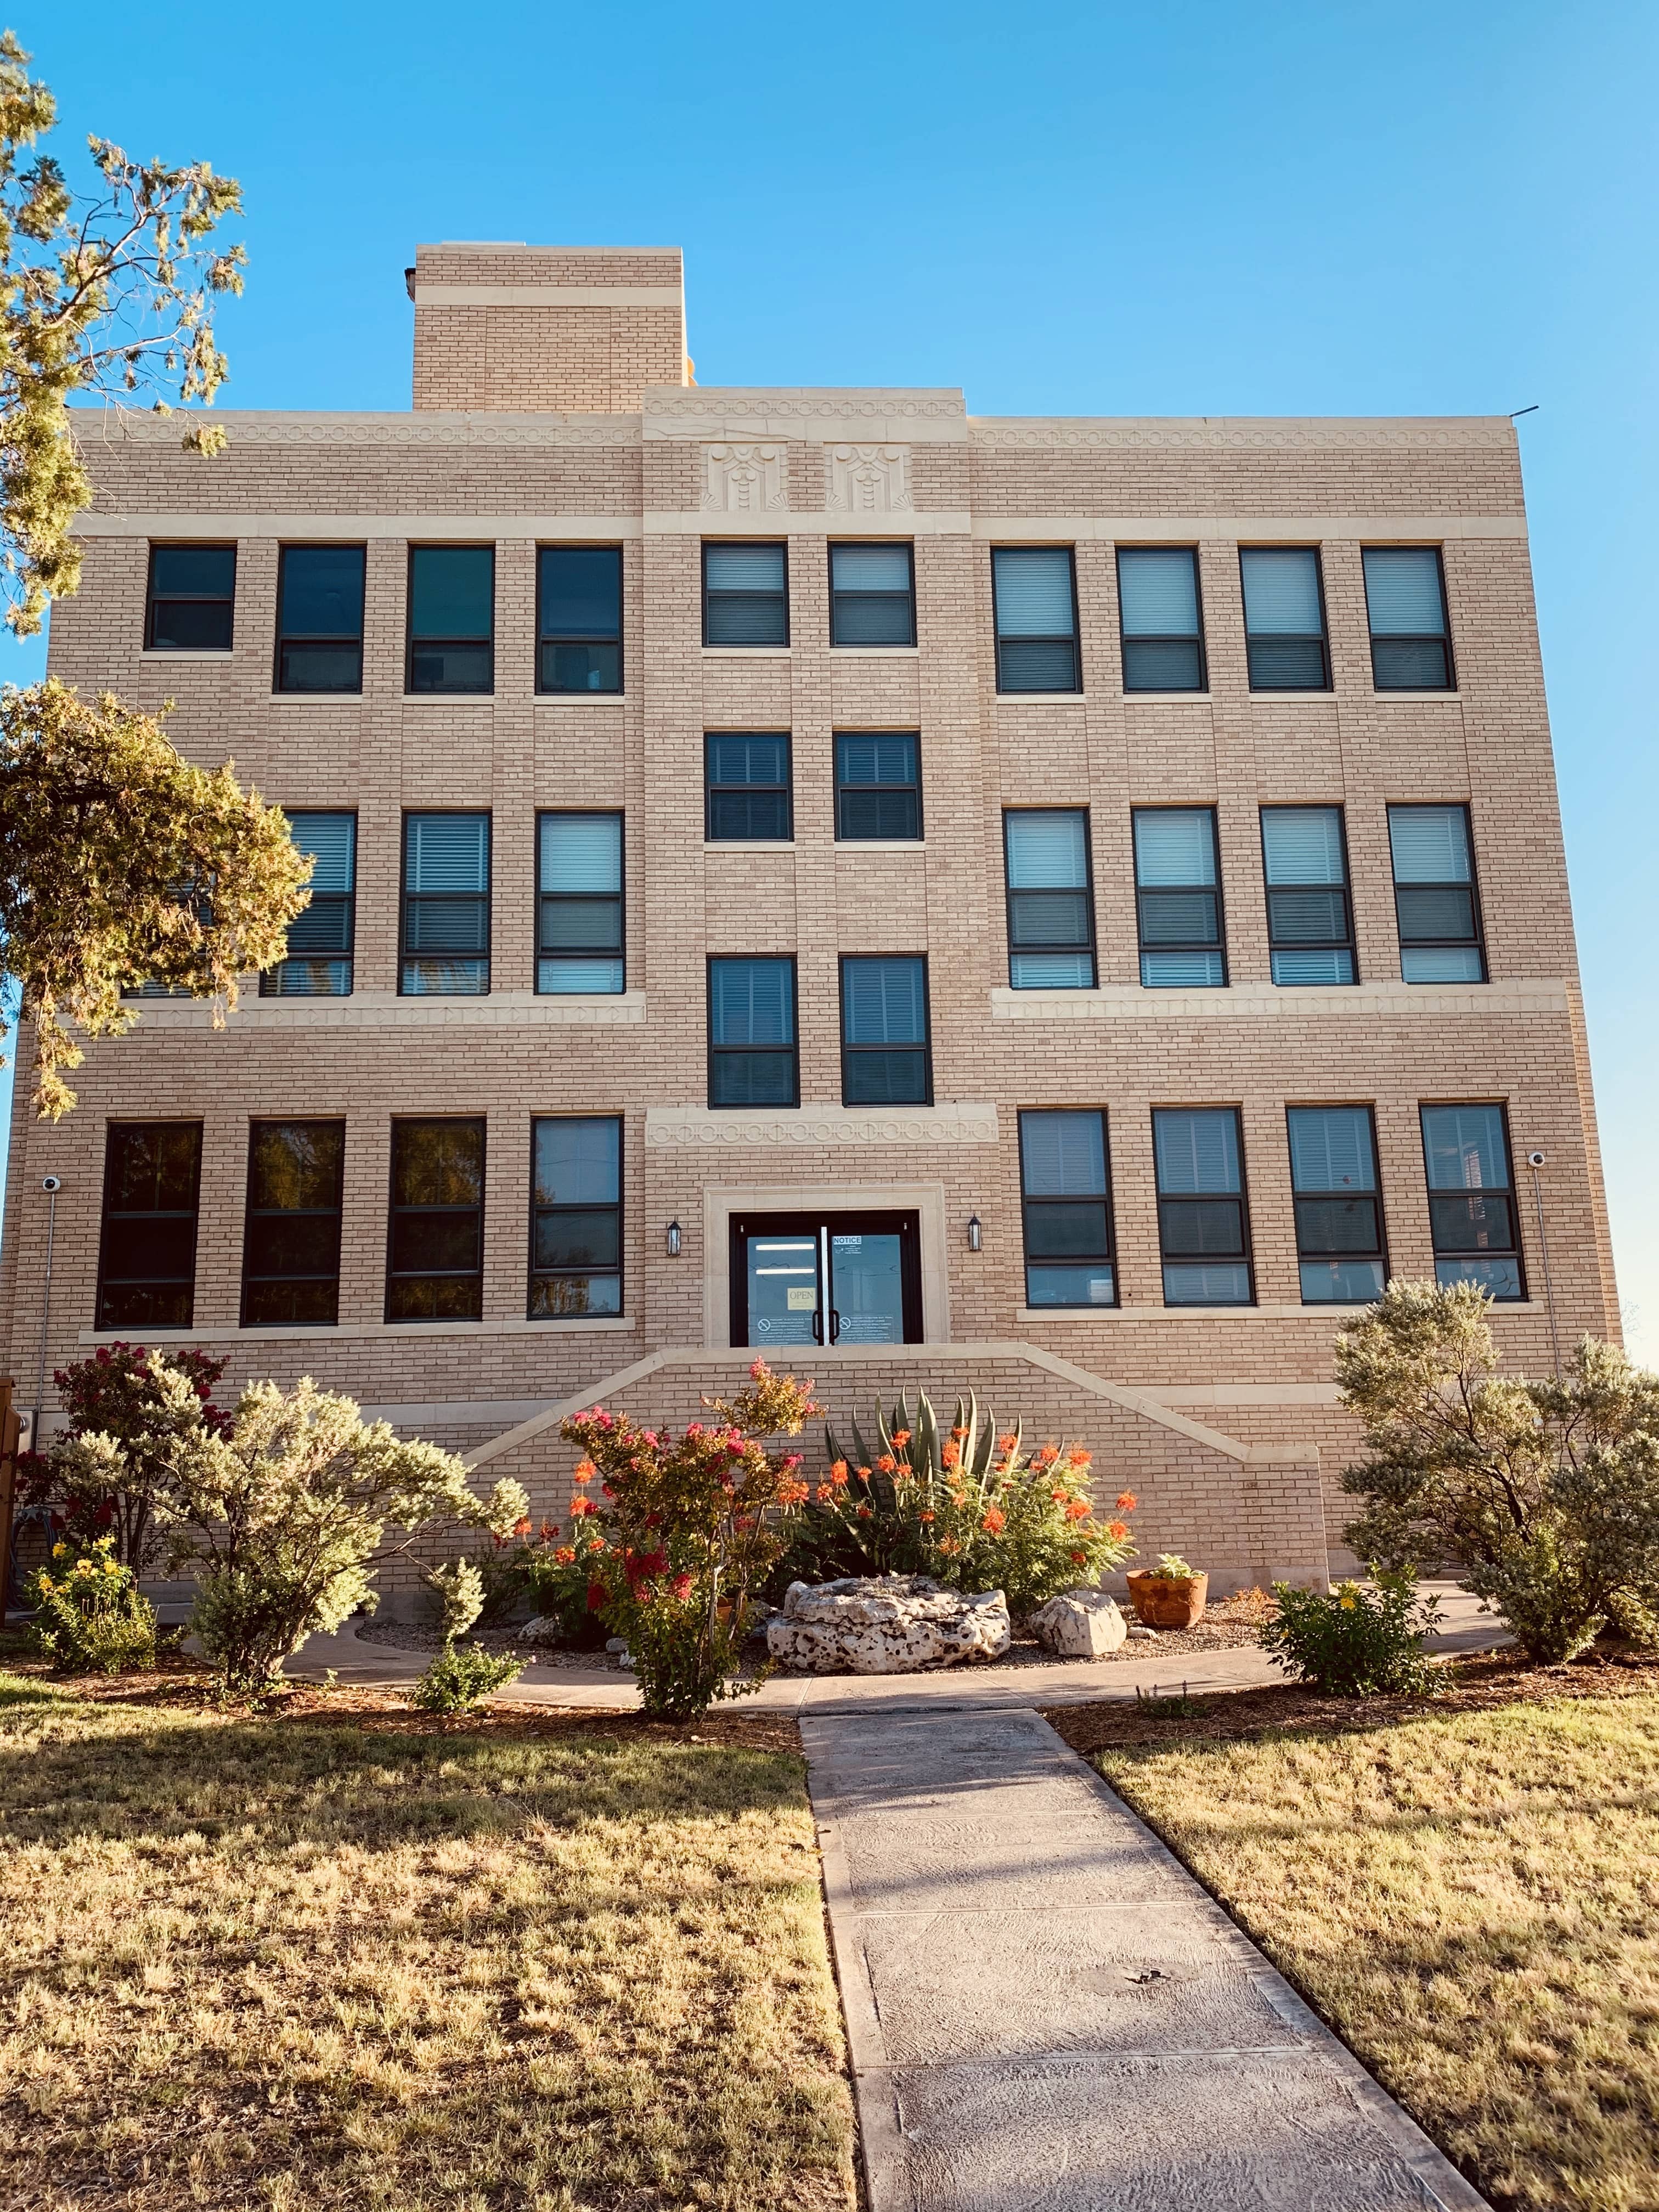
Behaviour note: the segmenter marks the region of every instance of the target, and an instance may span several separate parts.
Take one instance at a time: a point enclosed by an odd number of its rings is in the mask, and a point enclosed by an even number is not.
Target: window
[[[836,838],[843,842],[870,840],[917,841],[922,837],[921,804],[918,738],[914,732],[840,732],[835,736]]]
[[[410,546],[409,558],[407,690],[411,693],[490,693],[493,690],[494,548],[490,546]]]
[[[1109,1307],[1117,1302],[1110,1206],[1105,1115],[1099,1111],[1023,1110],[1018,1115],[1027,1306]]]
[[[293,811],[289,816],[291,836],[298,850],[313,858],[309,907],[287,928],[287,957],[260,975],[260,995],[349,995],[354,985],[356,815],[349,812]]]
[[[1280,986],[1353,984],[1357,978],[1341,809],[1334,806],[1265,806],[1261,812],[1272,981]]]
[[[1374,684],[1376,690],[1446,690],[1455,687],[1446,609],[1441,552],[1435,547],[1364,548],[1362,555],[1370,629]]]
[[[1226,982],[1213,809],[1134,809],[1133,818],[1141,983],[1147,988],[1218,987]]]
[[[793,957],[712,958],[708,961],[709,1103],[711,1107],[793,1107],[799,1104],[799,1071],[796,1037],[796,974]]]
[[[1004,813],[1010,984],[1016,988],[1093,988],[1096,981],[1094,924],[1087,812],[1080,810],[1007,810]]]
[[[1164,1297],[1166,1305],[1248,1305],[1253,1299],[1238,1111],[1233,1108],[1153,1110],[1153,1127]]]
[[[489,989],[490,817],[483,813],[410,813],[404,817],[403,923],[399,990],[404,995],[484,995]]]
[[[538,1118],[532,1121],[532,1215],[528,1313],[531,1319],[616,1315],[622,1311],[620,1169],[622,1121],[608,1117]]]
[[[931,1104],[932,1085],[926,959],[918,956],[843,957],[841,963],[842,1103],[847,1105]]]
[[[786,547],[780,544],[705,544],[703,549],[704,645],[714,647],[784,647],[789,643]]]
[[[1117,554],[1123,682],[1125,692],[1203,691],[1206,684],[1195,550],[1189,548],[1120,548]]]
[[[1073,555],[1070,548],[994,548],[992,556],[998,691],[1002,692],[1076,692],[1080,690]]]
[[[1511,1302],[1526,1297],[1504,1107],[1496,1103],[1423,1106],[1421,1118],[1437,1279],[1443,1287],[1474,1281],[1495,1299]]]
[[[287,545],[279,553],[276,689],[283,693],[357,693],[362,691],[365,550],[362,545]]]
[[[625,987],[622,817],[621,813],[542,813],[538,825],[538,917],[537,991],[544,994],[621,994]]]
[[[835,647],[908,647],[915,645],[913,549],[908,544],[866,545],[834,544],[830,545],[830,642]]]
[[[395,1119],[392,1125],[392,1171],[386,1318],[389,1321],[477,1320],[482,1315],[485,1123],[483,1119]]]
[[[96,1327],[189,1328],[193,1322],[193,1290],[203,1127],[200,1123],[112,1123],[107,1131]]]
[[[753,841],[788,841],[793,836],[791,740],[787,734],[710,734],[705,738],[706,837],[709,842]]]
[[[1409,983],[1484,982],[1487,973],[1481,935],[1468,807],[1462,805],[1392,805],[1388,809],[1402,978]]]
[[[240,1325],[335,1325],[338,1321],[344,1122],[316,1121],[255,1121],[251,1127]]]
[[[622,549],[618,546],[542,546],[538,552],[538,691],[545,694],[617,694],[623,690],[621,608],[622,591]]]
[[[1314,548],[1240,550],[1245,620],[1249,680],[1252,690],[1329,690],[1330,680],[1319,556]]]
[[[150,546],[144,643],[146,650],[163,652],[228,651],[232,647],[236,553],[234,545],[155,545]]]
[[[1387,1273],[1371,1110],[1366,1106],[1291,1107],[1287,1118],[1302,1303],[1369,1303],[1382,1295]]]

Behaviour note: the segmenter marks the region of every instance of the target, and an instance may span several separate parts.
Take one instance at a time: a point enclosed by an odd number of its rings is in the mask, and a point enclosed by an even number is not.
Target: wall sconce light
[[[982,1250],[982,1225],[976,1213],[970,1216],[967,1224],[967,1235],[969,1249],[975,1254]]]
[[[665,1236],[666,1253],[670,1258],[678,1258],[681,1254],[682,1234],[680,1224],[676,1218],[668,1224]]]

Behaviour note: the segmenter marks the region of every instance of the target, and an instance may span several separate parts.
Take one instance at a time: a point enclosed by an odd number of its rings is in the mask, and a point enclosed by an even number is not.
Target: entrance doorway
[[[922,1341],[919,1221],[915,1212],[746,1214],[731,1218],[732,1343],[763,1350],[775,1346],[892,1344]]]

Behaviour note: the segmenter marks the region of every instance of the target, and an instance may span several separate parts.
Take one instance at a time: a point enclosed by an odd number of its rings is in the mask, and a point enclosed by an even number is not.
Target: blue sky
[[[1200,5],[926,5],[847,0],[831,11],[747,6],[473,6],[459,16],[420,1],[238,9],[175,4],[166,18],[88,0],[10,18],[61,100],[63,143],[94,129],[140,155],[204,155],[245,184],[249,292],[222,319],[230,407],[407,407],[410,318],[401,276],[417,241],[453,237],[684,246],[691,349],[702,383],[962,385],[975,413],[1535,413],[1521,424],[1540,609],[1622,1296],[1633,1345],[1659,1362],[1659,1184],[1652,1162],[1659,870],[1654,864],[1659,624],[1655,622],[1656,174],[1659,13],[1648,0],[1614,4]],[[5,642],[0,678],[29,681],[42,655]]]

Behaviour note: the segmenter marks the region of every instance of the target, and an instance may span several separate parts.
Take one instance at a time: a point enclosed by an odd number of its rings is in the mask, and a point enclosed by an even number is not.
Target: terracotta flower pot
[[[1170,1579],[1150,1570],[1130,1571],[1126,1577],[1135,1614],[1142,1624],[1157,1629],[1183,1630],[1193,1626],[1203,1615],[1206,1602],[1207,1575],[1202,1572],[1189,1578]]]

